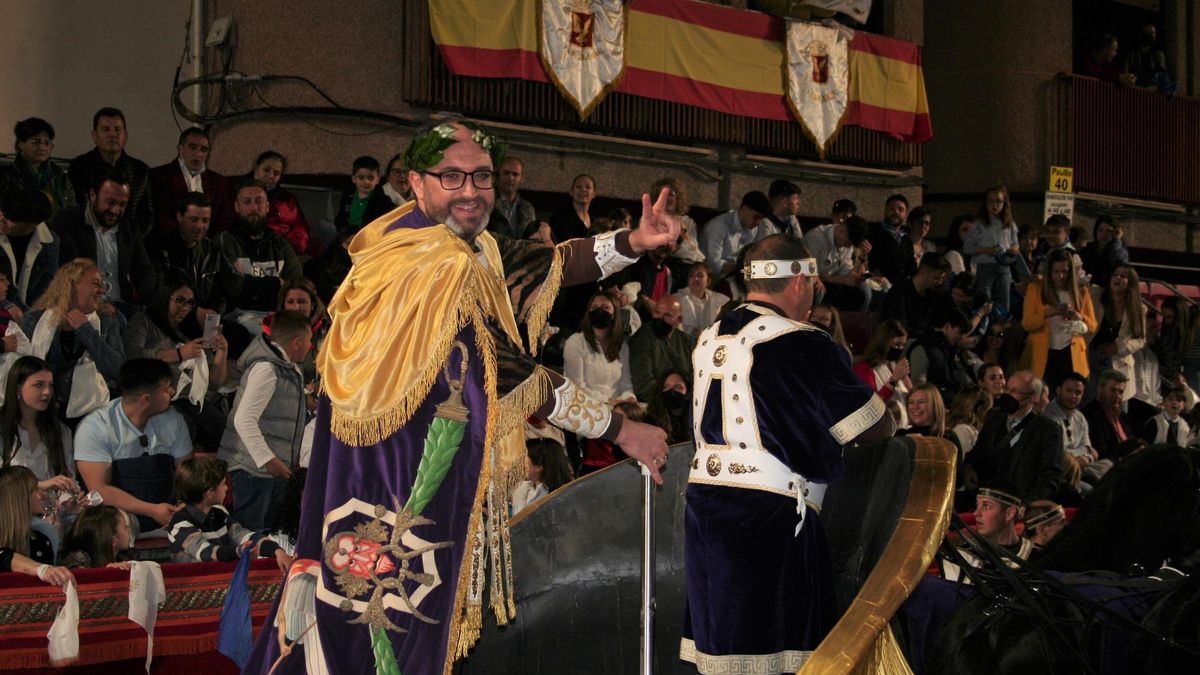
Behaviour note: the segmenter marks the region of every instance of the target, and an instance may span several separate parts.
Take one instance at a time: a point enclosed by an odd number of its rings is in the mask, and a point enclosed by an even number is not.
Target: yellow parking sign
[[[1050,192],[1063,193],[1069,193],[1073,192],[1073,167],[1063,167],[1053,166],[1050,168],[1049,189]]]

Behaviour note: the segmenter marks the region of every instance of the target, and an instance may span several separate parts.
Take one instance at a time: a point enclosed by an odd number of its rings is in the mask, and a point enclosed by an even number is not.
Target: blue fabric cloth
[[[247,581],[248,573],[253,556],[245,555],[239,561],[227,592],[219,621],[218,651],[232,660],[240,667],[244,668],[249,658],[253,643],[253,632],[250,614],[250,597]],[[272,630],[263,630],[263,635],[272,635]]]
[[[826,536],[817,512],[808,509],[802,531],[795,537],[796,500],[765,491],[689,483],[686,494],[685,529],[685,562],[688,603],[683,635],[695,641],[697,651],[709,655],[757,655],[814,650],[836,621],[834,586]],[[755,346],[749,375],[762,448],[812,481],[831,483],[841,480],[845,471],[841,448],[829,429],[868,404],[875,394],[853,373],[847,352],[820,330],[800,330]],[[701,419],[701,436],[708,443],[724,442],[720,398],[709,392]],[[720,335],[732,335],[760,315],[742,306],[724,317],[719,324]]]

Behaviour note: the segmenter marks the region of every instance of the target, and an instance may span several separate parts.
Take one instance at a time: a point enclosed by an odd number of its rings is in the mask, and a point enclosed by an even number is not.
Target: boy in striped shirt
[[[234,561],[249,552],[257,557],[273,557],[278,547],[276,543],[263,538],[256,543],[252,539],[254,532],[232,520],[223,504],[228,490],[226,478],[227,463],[214,457],[196,456],[184,461],[177,471],[175,479],[175,493],[185,506],[174,515],[167,529],[174,562]]]

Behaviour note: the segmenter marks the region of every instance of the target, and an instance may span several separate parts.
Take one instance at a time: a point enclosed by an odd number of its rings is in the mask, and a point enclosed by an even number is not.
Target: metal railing
[[[749,153],[796,159],[820,159],[817,150],[797,122],[767,120],[736,116],[681,104],[616,93],[610,94],[584,122],[551,84],[517,79],[493,79],[456,76],[449,72],[432,39],[426,2],[411,3],[404,15],[404,99],[411,104],[439,110],[451,110],[473,116],[582,132],[612,135],[684,145],[735,146]],[[886,134],[856,126],[843,127],[827,153],[827,160],[841,164],[904,170],[922,163],[920,144],[905,143]]]
[[[1059,76],[1056,85],[1056,132],[1051,140],[1053,164],[1074,167],[1075,190],[1164,202],[1193,204],[1200,202],[1200,99],[1167,95],[1141,89],[1116,85],[1088,77],[1064,74]]]

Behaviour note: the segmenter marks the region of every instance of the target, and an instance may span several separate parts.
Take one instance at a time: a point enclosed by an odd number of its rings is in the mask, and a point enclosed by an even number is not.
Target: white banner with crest
[[[836,134],[847,108],[849,77],[849,46],[852,32],[811,23],[787,22],[788,78],[787,76],[788,105],[824,158],[828,145]]]
[[[625,72],[626,9],[623,0],[542,0],[539,27],[540,56],[549,78],[578,111],[581,119],[585,119],[606,94],[618,85]]]

